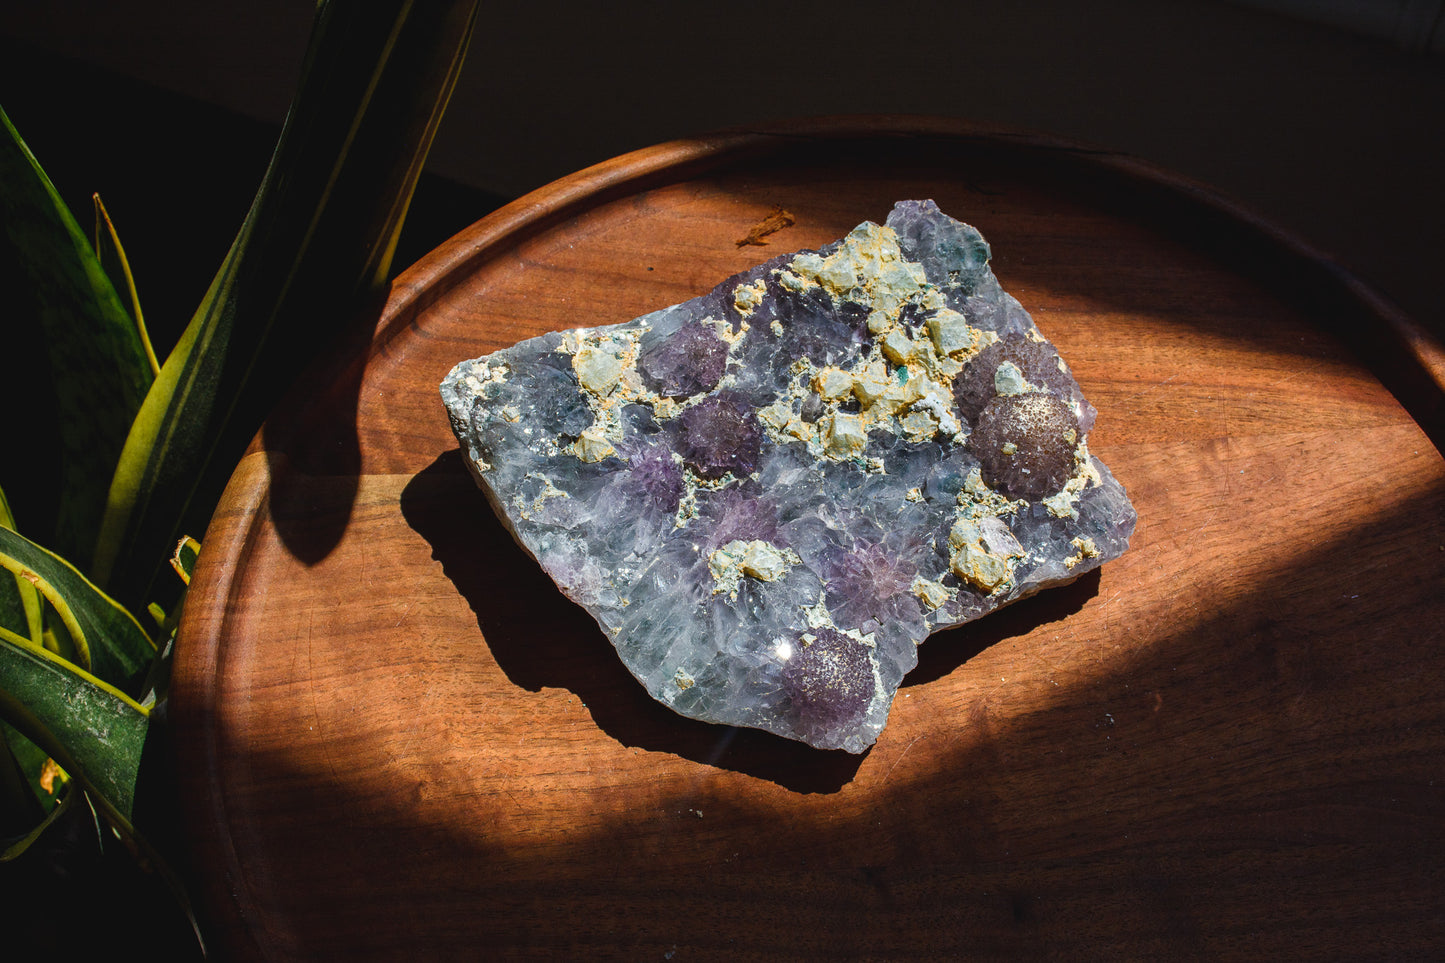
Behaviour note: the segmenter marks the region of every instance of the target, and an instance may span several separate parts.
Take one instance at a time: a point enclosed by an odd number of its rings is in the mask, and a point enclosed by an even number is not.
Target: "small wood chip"
[[[751,228],[747,236],[734,242],[739,248],[750,245],[761,246],[766,246],[768,242],[763,239],[768,236],[794,224],[795,220],[793,215],[780,207],[774,207],[768,215]]]

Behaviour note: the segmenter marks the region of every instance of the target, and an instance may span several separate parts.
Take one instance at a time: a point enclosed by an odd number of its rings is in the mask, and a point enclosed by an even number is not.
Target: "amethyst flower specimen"
[[[725,281],[708,295],[627,322],[555,332],[455,366],[440,390],[468,463],[501,519],[564,592],[593,616],[632,673],[653,697],[691,718],[766,730],[816,746],[862,752],[877,739],[917,646],[936,631],[966,622],[1050,586],[1065,584],[1125,551],[1136,517],[1122,487],[1087,447],[1096,414],[1066,365],[988,268],[990,248],[976,230],[941,213],[931,201],[904,201],[879,225],[867,222],[823,249],[783,255]]]

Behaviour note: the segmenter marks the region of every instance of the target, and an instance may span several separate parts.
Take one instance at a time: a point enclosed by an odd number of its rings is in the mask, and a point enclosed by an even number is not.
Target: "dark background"
[[[1438,335],[1445,335],[1445,5],[1437,0],[1115,0],[997,3],[735,2],[725,4],[643,3],[486,5],[470,56],[418,191],[396,265],[401,268],[490,210],[552,179],[626,151],[709,130],[802,116],[853,113],[933,114],[1069,138],[1134,155],[1217,188],[1337,259]],[[0,102],[82,221],[90,223],[90,192],[100,191],[126,245],[158,351],[168,348],[208,286],[258,186],[297,78],[314,7],[310,0],[61,0],[12,6],[0,19]],[[137,882],[128,857],[113,840],[103,857],[89,853],[83,820],[0,878],[29,892],[14,908],[25,947],[56,952],[79,948],[72,920],[83,915],[96,949],[134,942],[166,958],[187,948],[186,927],[153,877]],[[154,825],[174,820],[164,782],[150,782],[140,798]]]
[[[463,76],[433,150],[399,268],[500,203],[575,170],[631,149],[724,127],[810,115],[849,113],[936,114],[1070,138],[1132,154],[1213,186],[1327,252],[1437,332],[1445,322],[1440,264],[1445,253],[1445,17],[1440,0],[1118,0],[979,3],[768,2],[717,3],[485,4]],[[314,6],[308,0],[62,1],[12,6],[0,23],[0,101],[64,193],[88,207],[89,191],[101,191],[129,249],[148,317],[161,332],[184,323],[218,264],[259,181],[298,74]]]

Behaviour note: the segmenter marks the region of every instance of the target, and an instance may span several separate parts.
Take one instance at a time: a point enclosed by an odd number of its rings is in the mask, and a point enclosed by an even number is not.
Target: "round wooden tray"
[[[671,960],[781,957],[1424,955],[1445,945],[1445,645],[1445,464],[1440,453],[1440,349],[1333,266],[1199,189],[1114,155],[930,121],[839,121],[668,144],[602,164],[529,195],[473,226],[403,275],[378,319],[269,423],[238,468],[208,534],[178,644],[173,700],[186,817],[212,940],[229,955],[291,958],[552,956]],[[821,245],[905,198],[927,198],[979,228],[994,247],[994,271],[1066,357],[1100,414],[1090,445],[1126,485],[1141,518],[1129,553],[1094,575],[927,642],[875,748],[860,757],[683,720],[653,702],[618,662],[603,635],[512,542],[465,471],[435,388],[451,365],[552,329],[618,322],[703,293],[723,278],[779,253]],[[797,218],[760,247],[737,244],[776,204]]]

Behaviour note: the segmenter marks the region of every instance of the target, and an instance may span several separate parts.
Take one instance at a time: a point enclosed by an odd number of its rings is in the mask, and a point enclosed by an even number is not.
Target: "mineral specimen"
[[[904,201],[879,225],[867,222],[825,248],[778,257],[726,281],[708,295],[623,323],[551,333],[455,367],[440,390],[472,471],[503,522],[567,595],[594,616],[622,659],[651,695],[687,717],[766,730],[816,746],[861,752],[878,738],[902,678],[917,662],[916,647],[932,632],[966,622],[1045,588],[1065,584],[1125,551],[1136,516],[1120,484],[1088,450],[1086,436],[1096,416],[1060,356],[989,270],[990,248],[976,230],[941,213],[932,201]]]

